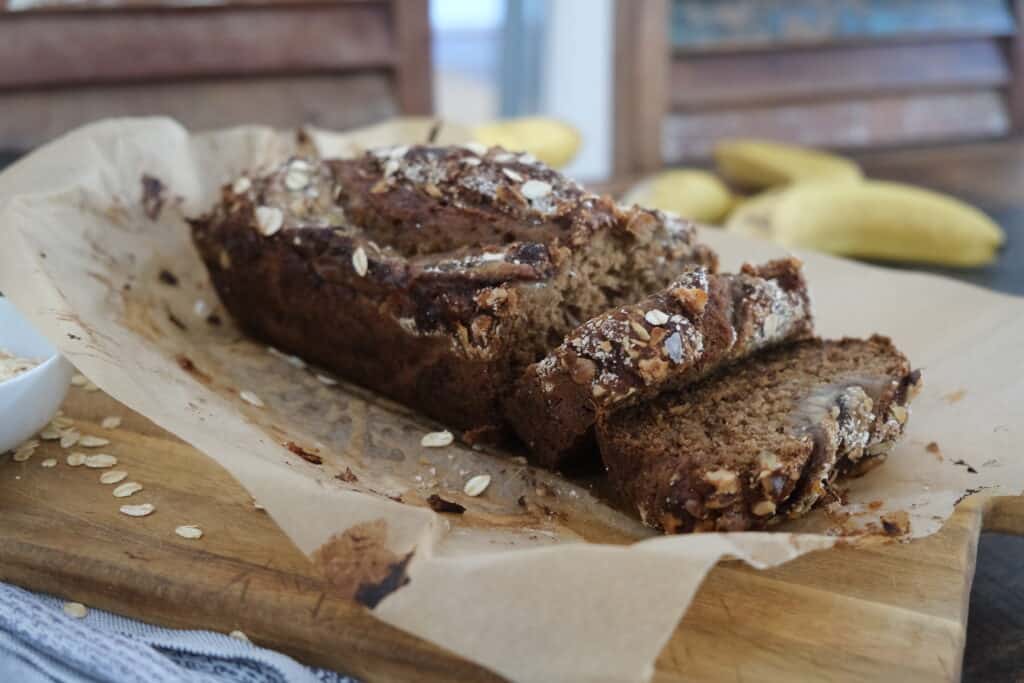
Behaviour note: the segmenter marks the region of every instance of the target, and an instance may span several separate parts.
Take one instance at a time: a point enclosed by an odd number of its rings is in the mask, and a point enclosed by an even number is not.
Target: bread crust
[[[659,212],[619,206],[607,198],[593,195],[533,159],[498,149],[417,146],[376,150],[352,160],[293,159],[264,175],[241,179],[223,188],[220,204],[191,222],[193,239],[225,307],[247,333],[480,438],[497,436],[505,427],[500,402],[515,377],[583,318],[663,285],[689,262],[715,269],[715,253],[696,242],[693,225]]]
[[[760,530],[805,513],[820,502],[834,499],[830,488],[838,478],[861,475],[881,463],[903,431],[909,415],[909,404],[921,387],[921,376],[886,337],[875,336],[867,340],[847,339],[832,341],[813,339],[765,352],[683,390],[600,419],[597,428],[600,451],[612,484],[647,525],[669,532]]]
[[[799,260],[792,258],[773,261],[759,267],[745,265],[738,274],[711,274],[698,266],[685,272],[669,286],[635,304],[618,307],[593,318],[577,328],[542,361],[527,367],[506,407],[510,420],[537,463],[550,468],[579,464],[583,460],[597,458],[592,428],[598,417],[685,386],[718,369],[770,346],[811,336],[813,330],[809,296]]]

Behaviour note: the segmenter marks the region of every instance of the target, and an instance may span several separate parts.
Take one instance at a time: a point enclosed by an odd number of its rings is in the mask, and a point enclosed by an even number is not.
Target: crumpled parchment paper
[[[424,140],[422,126],[382,126],[341,136],[318,130],[299,136],[254,126],[194,135],[167,118],[104,121],[79,129],[33,153],[0,176],[0,288],[80,370],[105,391],[214,458],[242,483],[300,548],[312,555],[338,590],[374,609],[376,616],[519,681],[644,681],[707,571],[722,557],[736,557],[762,568],[835,544],[840,536],[862,543],[886,534],[914,538],[935,532],[965,493],[981,490],[1007,495],[1024,489],[1024,301],[932,276],[893,272],[815,254],[803,254],[822,336],[888,334],[924,372],[925,388],[915,403],[907,434],[885,465],[849,485],[849,502],[769,533],[715,534],[654,538],[634,520],[602,501],[599,481],[570,482],[502,454],[463,447],[423,448],[419,438],[441,427],[357,387],[316,377],[322,373],[243,337],[219,305],[189,239],[184,217],[198,215],[216,201],[220,185],[311,145],[329,155],[356,154],[363,146]],[[719,250],[726,269],[780,255],[777,246],[706,229],[701,236]],[[466,507],[464,515],[436,514],[425,503],[433,494]],[[493,482],[479,498],[462,494],[467,479],[489,473]],[[262,407],[241,399],[242,391],[256,394]],[[459,137],[441,130],[441,140]]]

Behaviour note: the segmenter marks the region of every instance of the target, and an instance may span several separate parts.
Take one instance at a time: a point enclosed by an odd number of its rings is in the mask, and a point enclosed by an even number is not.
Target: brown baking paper
[[[837,534],[896,527],[914,538],[935,532],[968,490],[1018,495],[1024,484],[1024,455],[1020,451],[1024,390],[1024,301],[935,277],[889,271],[818,255],[804,255],[815,299],[819,331],[828,336],[888,333],[925,374],[925,389],[914,405],[906,436],[885,465],[851,484],[848,504],[770,533],[716,534],[653,538],[634,519],[601,502],[599,481],[572,483],[501,454],[462,447],[423,448],[419,438],[441,427],[363,390],[340,383],[240,335],[219,305],[193,248],[183,218],[201,213],[215,201],[221,184],[289,155],[297,137],[256,126],[193,136],[169,119],[106,121],[80,129],[39,150],[0,175],[0,289],[100,388],[212,457],[236,477],[301,549],[315,557],[337,589],[373,608],[377,616],[519,681],[643,681],[706,573],[722,557],[737,557],[763,568],[836,543]],[[342,135],[318,132],[302,139],[330,154],[353,154],[366,144],[423,140],[427,128],[417,124]],[[702,236],[721,252],[725,267],[781,254],[776,246],[709,230]],[[466,507],[465,515],[436,514],[424,504],[433,493]],[[467,479],[489,473],[492,483],[479,498],[462,493]],[[239,398],[242,391],[258,396],[262,408]]]

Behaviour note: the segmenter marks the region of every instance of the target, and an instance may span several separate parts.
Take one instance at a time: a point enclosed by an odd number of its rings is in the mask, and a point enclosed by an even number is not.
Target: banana
[[[316,153],[325,158],[350,157],[377,146],[422,144],[457,145],[476,142],[489,146],[500,145],[511,151],[530,153],[542,161],[555,168],[566,166],[577,153],[581,140],[576,130],[569,125],[553,119],[541,117],[529,117],[493,121],[473,127],[429,117],[398,117],[373,125],[341,133],[335,133],[310,127],[304,130]]]
[[[882,260],[919,261],[951,266],[976,266],[991,262],[1006,237],[1000,227],[981,211],[954,198],[924,189],[893,182],[866,181],[852,184],[808,183],[794,185],[780,194],[770,212],[771,233],[775,240],[787,246],[813,249],[842,255]]]
[[[349,158],[362,154],[365,150],[383,146],[425,144],[429,142],[440,145],[455,145],[464,144],[473,140],[472,132],[469,127],[429,117],[397,117],[372,125],[346,131],[340,133],[308,126],[303,129],[305,142],[312,149],[302,149],[303,153],[314,153],[322,158]]]
[[[676,169],[663,172],[642,181],[626,194],[622,201],[673,212],[701,223],[718,224],[734,204],[734,197],[727,187],[714,175],[706,171],[689,169]]]
[[[476,141],[489,146],[499,145],[511,151],[520,152],[528,152],[553,168],[561,168],[569,164],[577,153],[581,143],[581,137],[577,130],[570,125],[552,118],[540,117],[524,117],[497,121],[478,125],[472,129],[472,136]]]
[[[783,188],[764,191],[751,197],[738,201],[728,215],[724,225],[725,229],[742,235],[764,239],[773,239],[773,215],[781,197],[784,193]]]
[[[803,180],[814,180],[834,182],[855,182],[862,178],[861,169],[853,161],[837,156],[798,146],[759,140],[736,139],[722,141],[715,145],[714,156],[718,171],[730,181],[743,187],[764,188],[788,184]]]

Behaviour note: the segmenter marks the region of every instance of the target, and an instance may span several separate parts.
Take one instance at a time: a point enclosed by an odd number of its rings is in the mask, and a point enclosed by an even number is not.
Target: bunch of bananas
[[[380,123],[342,133],[334,133],[310,127],[303,130],[313,145],[312,152],[324,157],[340,157],[351,156],[372,147],[400,144],[422,144],[455,145],[476,142],[489,146],[499,145],[512,152],[527,152],[553,168],[561,168],[569,164],[577,154],[581,143],[580,134],[570,125],[552,118],[542,117],[526,117],[503,119],[474,126],[470,126],[429,117],[410,116],[393,118]]]
[[[630,200],[677,212],[699,221],[723,225],[729,230],[774,240],[793,248],[809,248],[841,255],[882,260],[911,261],[966,267],[983,265],[994,260],[1006,237],[1000,227],[979,210],[955,198],[905,184],[864,179],[861,169],[848,159],[805,148],[757,140],[737,140],[720,143],[714,151],[717,169],[732,185],[763,190],[752,197],[739,201],[722,181],[706,171],[670,170],[642,183],[628,196]]]
[[[522,117],[501,120],[476,126],[472,130],[472,136],[476,141],[489,146],[500,146],[512,151],[527,152],[546,164],[554,168],[561,168],[569,164],[577,154],[581,141],[579,133],[570,125],[552,118],[542,117]]]

